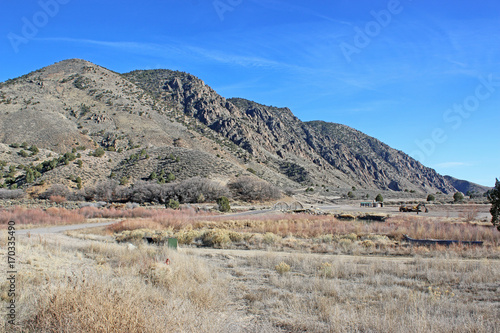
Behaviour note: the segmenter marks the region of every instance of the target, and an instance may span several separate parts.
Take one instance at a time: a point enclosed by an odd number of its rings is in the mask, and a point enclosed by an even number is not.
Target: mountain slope
[[[161,70],[163,71],[135,71],[125,75],[130,80],[184,113],[195,118],[202,123],[230,140],[251,154],[296,180],[305,182],[315,179],[322,182],[345,187],[354,184],[364,187],[395,190],[414,189],[433,192],[437,190],[447,193],[455,189],[440,175],[403,153],[395,150],[377,140],[344,125],[321,122],[301,122],[289,109],[266,106],[240,98],[224,99],[217,94],[202,81],[191,75]]]
[[[450,176],[445,175],[444,178],[451,184],[459,191],[465,194],[469,192],[475,193],[479,193],[479,194],[487,192],[487,191],[492,189],[493,188],[489,187],[470,182],[465,180],[458,179]]]
[[[394,149],[376,139],[344,125],[317,121],[306,123],[322,135],[315,137],[311,136],[309,139],[311,146],[315,147],[328,162],[354,178],[362,179],[366,183],[372,183],[379,188],[388,189],[399,191],[418,185],[428,191],[435,189],[447,193],[454,190],[453,186],[443,177],[434,170],[423,165],[402,152]]]
[[[19,149],[4,147],[0,154],[0,158],[11,163],[35,164],[54,157],[79,147],[85,147],[85,162],[92,166],[79,170],[73,165],[62,165],[41,175],[51,182],[63,182],[72,175],[82,175],[85,184],[113,177],[117,179],[126,178],[131,182],[147,178],[151,173],[168,172],[182,179],[200,175],[225,182],[239,175],[254,175],[281,186],[299,187],[319,184],[341,188],[357,187],[399,191],[406,189],[424,192],[452,192],[456,190],[445,178],[399,151],[393,149],[379,141],[344,125],[321,122],[301,122],[289,109],[267,106],[239,98],[225,99],[199,79],[188,73],[166,70],[133,71],[122,75],[83,60],[72,59],[63,61],[15,79],[0,84],[0,142],[6,144],[26,142],[44,149],[48,152],[37,159],[27,157],[22,161]],[[103,157],[89,156],[98,146],[106,150]]]

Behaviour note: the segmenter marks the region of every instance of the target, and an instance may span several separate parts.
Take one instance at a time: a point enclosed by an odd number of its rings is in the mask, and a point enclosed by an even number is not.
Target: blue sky
[[[204,0],[122,1],[43,0],[39,1],[3,1],[0,16],[0,82],[65,59],[82,58],[118,72],[126,72],[136,69],[168,68],[189,72],[202,79],[224,97],[243,97],[263,104],[288,107],[302,120],[323,120],[345,124],[377,138],[391,146],[407,153],[441,173],[491,186],[500,174],[500,15],[500,3],[495,0],[473,1],[430,1],[426,0],[354,1]]]

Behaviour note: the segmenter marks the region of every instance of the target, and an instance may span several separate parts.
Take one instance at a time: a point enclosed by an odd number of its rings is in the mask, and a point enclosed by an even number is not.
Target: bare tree
[[[268,182],[250,177],[240,177],[228,184],[229,187],[234,196],[246,201],[258,201],[275,200],[281,198],[281,191],[276,187]]]

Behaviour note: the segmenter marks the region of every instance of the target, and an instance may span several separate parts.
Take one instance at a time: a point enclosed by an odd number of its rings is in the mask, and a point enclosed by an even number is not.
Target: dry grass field
[[[84,218],[121,218],[111,226],[57,234],[19,236],[17,242],[17,325],[0,327],[7,332],[474,332],[496,332],[500,326],[500,232],[484,224],[412,216],[394,217],[384,222],[338,221],[330,216],[314,216],[303,214],[278,214],[221,218],[210,214],[198,214],[192,211],[146,210],[117,211],[88,209],[71,212]],[[402,240],[403,233],[415,237],[485,241],[483,246],[411,246]],[[181,245],[177,251],[145,243],[141,239],[146,235],[160,237],[177,236]],[[2,274],[0,288],[2,308],[10,300],[6,278]],[[5,258],[7,233],[4,229],[0,235],[1,255]],[[23,220],[23,211],[13,209],[8,217]],[[66,216],[69,212],[61,210],[53,216]]]

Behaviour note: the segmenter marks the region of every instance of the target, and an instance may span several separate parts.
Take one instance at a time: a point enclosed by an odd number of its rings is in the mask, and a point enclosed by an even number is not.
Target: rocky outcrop
[[[321,169],[315,175],[329,179],[333,171],[339,171],[348,178],[348,182],[364,187],[398,191],[417,189],[421,191],[440,191],[447,193],[454,191],[453,186],[434,170],[426,167],[402,152],[393,149],[376,139],[343,125],[318,121],[304,123],[294,116],[290,109],[267,106],[240,98],[224,99],[202,81],[191,75],[172,71],[149,71],[148,76],[152,75],[161,82],[150,84],[143,82],[144,72],[133,72],[125,75],[131,80],[145,89],[153,87],[163,87],[159,89],[153,89],[152,93],[166,100],[171,105],[175,105],[187,115],[194,118],[247,151],[255,157],[270,159],[280,166],[278,170],[295,180],[307,181],[312,178],[291,174],[290,170],[301,169]],[[284,168],[280,161],[293,162],[298,168]],[[314,177],[314,171],[310,176]]]

